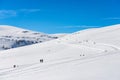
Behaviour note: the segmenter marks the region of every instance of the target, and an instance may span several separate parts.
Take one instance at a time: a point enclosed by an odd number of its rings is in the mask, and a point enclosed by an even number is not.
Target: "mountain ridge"
[[[29,45],[37,43],[39,43],[47,41],[54,39],[56,39],[60,36],[55,35],[45,34],[45,33],[33,31],[29,30],[16,27],[7,25],[0,25],[0,44],[1,42],[0,46],[0,50],[4,50],[18,47]]]

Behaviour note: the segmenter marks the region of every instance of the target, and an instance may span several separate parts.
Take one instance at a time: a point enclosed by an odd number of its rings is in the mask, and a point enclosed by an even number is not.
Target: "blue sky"
[[[83,29],[95,27],[100,27],[110,25],[119,24],[120,22],[120,0],[0,0],[0,25],[8,25],[17,26],[22,28],[31,29],[29,30],[39,31],[47,33],[68,33],[81,30]]]

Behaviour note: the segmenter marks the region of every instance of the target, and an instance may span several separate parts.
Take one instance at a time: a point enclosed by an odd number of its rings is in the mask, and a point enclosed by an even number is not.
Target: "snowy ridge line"
[[[56,35],[45,34],[45,33],[33,31],[25,29],[15,27],[6,25],[0,25],[0,50],[6,50],[8,49],[20,47],[34,44],[38,43],[42,43],[43,42],[48,41],[59,38],[60,37],[66,36],[65,35],[65,34],[62,36],[56,34]]]

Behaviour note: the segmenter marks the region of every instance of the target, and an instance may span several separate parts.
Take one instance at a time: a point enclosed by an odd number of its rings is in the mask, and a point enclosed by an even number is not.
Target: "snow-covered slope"
[[[53,36],[53,35],[46,34],[33,31],[23,29],[11,26],[4,25],[0,25],[0,50],[11,49],[9,48],[14,48],[18,47],[32,44],[39,43],[47,41],[58,38],[57,35]]]
[[[59,38],[69,35],[71,33],[58,33],[56,34],[51,34],[51,35],[59,37]]]
[[[0,80],[120,80],[120,68],[119,70],[120,64],[120,43],[119,45],[120,37],[119,38],[120,34],[119,35],[120,29],[120,25],[112,25],[114,26],[103,27],[105,28],[90,29],[82,31],[77,32],[58,39],[45,42],[46,43],[36,44],[32,45],[9,50],[3,51],[0,52]],[[39,61],[43,59],[43,63]],[[16,65],[16,67],[13,66]]]

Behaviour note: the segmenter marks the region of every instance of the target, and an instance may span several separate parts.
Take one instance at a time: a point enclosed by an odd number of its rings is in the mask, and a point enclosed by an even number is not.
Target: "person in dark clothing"
[[[40,63],[43,63],[43,59],[40,59]]]
[[[13,68],[16,68],[16,65],[13,65]]]

